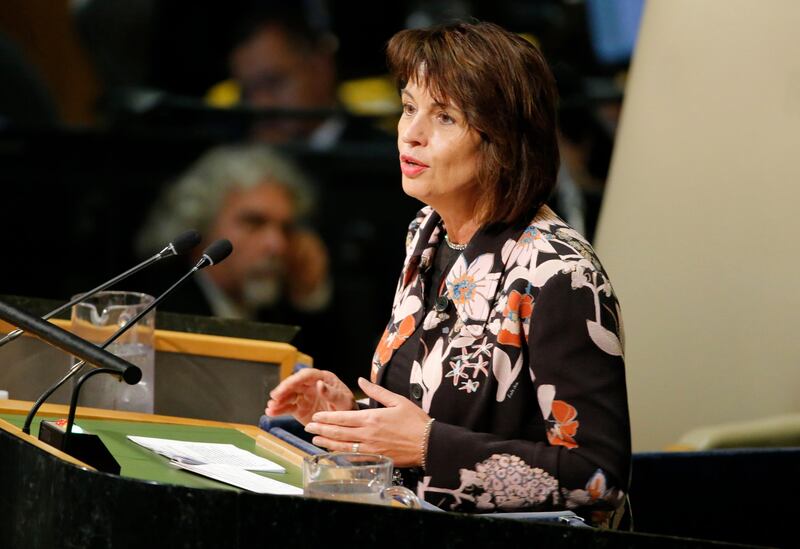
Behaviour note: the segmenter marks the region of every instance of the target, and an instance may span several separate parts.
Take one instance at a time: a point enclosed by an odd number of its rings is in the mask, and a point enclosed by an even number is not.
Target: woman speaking
[[[332,373],[308,368],[288,378],[272,391],[266,412],[271,416],[291,414],[314,435],[314,443],[333,451],[380,453],[389,456],[403,472],[403,483],[442,509],[475,512],[568,509],[592,513],[593,521],[600,522],[623,501],[629,477],[630,441],[623,358],[623,330],[620,309],[607,276],[589,243],[544,205],[555,184],[559,163],[556,130],[556,92],[554,79],[537,47],[491,23],[451,25],[428,30],[402,30],[388,44],[388,63],[399,84],[403,109],[398,125],[398,149],[403,191],[427,204],[409,226],[405,258],[389,321],[372,360],[371,381],[359,380],[360,387],[370,398],[370,407],[359,409],[352,392]]]

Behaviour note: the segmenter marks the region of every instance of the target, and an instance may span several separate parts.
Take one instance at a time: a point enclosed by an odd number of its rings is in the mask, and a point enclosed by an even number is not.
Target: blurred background
[[[761,387],[758,395],[774,405],[740,409],[752,385],[721,389],[728,407],[710,403],[711,415],[686,406],[704,399],[690,372],[705,371],[704,386],[721,386],[731,364],[728,354],[714,366],[716,348],[731,350],[730,340],[716,338],[713,349],[691,339],[727,314],[732,293],[720,292],[719,305],[705,304],[704,325],[691,325],[690,313],[699,302],[682,288],[668,288],[673,273],[646,271],[653,257],[663,258],[671,231],[656,219],[674,214],[682,203],[698,204],[698,210],[682,210],[692,221],[715,210],[715,189],[734,184],[736,174],[693,180],[691,166],[675,156],[674,171],[653,170],[654,150],[669,156],[669,147],[693,135],[705,111],[697,108],[682,119],[674,116],[698,97],[714,105],[734,87],[725,71],[706,81],[706,97],[692,85],[694,75],[708,74],[702,52],[726,35],[738,47],[759,42],[744,36],[783,36],[768,31],[777,22],[797,22],[798,10],[787,1],[756,11],[745,9],[728,12],[716,0],[701,8],[684,1],[588,0],[402,1],[374,4],[312,0],[289,2],[242,0],[185,3],[174,0],[5,0],[0,6],[0,182],[3,186],[1,225],[5,240],[0,293],[65,299],[106,279],[161,248],[147,237],[162,220],[180,217],[173,209],[191,202],[168,194],[179,183],[215,171],[196,164],[223,144],[237,149],[267,145],[303,172],[302,201],[292,193],[286,211],[248,220],[250,234],[264,228],[265,253],[276,257],[284,280],[275,287],[242,292],[260,296],[258,304],[212,302],[206,312],[303,325],[298,347],[351,383],[365,372],[386,322],[403,257],[405,231],[420,204],[402,193],[397,162],[395,126],[400,107],[394,83],[387,76],[384,45],[396,31],[460,19],[492,21],[539,44],[559,83],[562,168],[551,204],[562,217],[598,244],[626,313],[629,385],[636,449],[659,448],[676,441],[683,432],[702,424],[798,410],[800,381],[785,376],[780,399]],[[783,106],[796,118],[799,73],[779,69],[784,62],[796,67],[788,42],[780,42],[771,59],[736,52],[738,68],[770,62],[790,91]],[[159,293],[173,281],[172,272],[157,265],[148,276],[130,280],[127,289]],[[690,196],[646,202],[629,200],[681,180],[690,187]],[[661,80],[642,93],[635,109],[628,106],[633,76],[661,70]],[[679,104],[659,102],[660,126],[653,126],[651,93],[670,97],[684,82],[691,91]],[[692,257],[688,285],[706,275],[715,246],[705,243],[705,256]],[[633,56],[640,28],[657,28],[662,20],[672,33],[652,32],[651,53]],[[798,363],[797,345],[784,341],[776,352],[785,370]],[[290,255],[298,233],[302,233],[311,264]],[[622,127],[632,146],[626,159],[614,153]],[[165,302],[160,309],[195,313],[187,299]],[[677,307],[668,321],[648,305],[656,294],[659,304]],[[674,270],[687,265],[679,250],[668,250]],[[684,413],[671,424],[663,415],[678,402]],[[698,162],[726,162],[735,148]],[[218,209],[232,201],[218,193],[209,199]],[[627,158],[645,164],[640,172],[630,172]],[[726,215],[748,209],[745,203],[727,208]],[[647,227],[648,240],[627,238]],[[604,205],[610,187],[617,206]],[[732,113],[726,108],[717,113],[720,121]],[[781,306],[796,304],[796,291]],[[308,274],[307,288],[294,283]],[[668,358],[655,342],[663,340]],[[774,319],[774,309],[759,312]],[[752,359],[740,371],[754,368]]]

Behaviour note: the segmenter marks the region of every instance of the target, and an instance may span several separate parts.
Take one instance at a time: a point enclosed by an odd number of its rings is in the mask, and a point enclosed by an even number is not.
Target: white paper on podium
[[[172,460],[172,464],[182,469],[228,484],[257,493],[279,495],[303,495],[303,489],[272,479],[262,476],[234,466],[215,464],[202,464],[198,465]]]
[[[137,444],[177,462],[193,465],[219,465],[235,467],[241,469],[274,473],[286,473],[285,468],[267,459],[241,449],[231,444],[213,443],[203,443],[148,437],[133,436],[129,434],[128,439]]]

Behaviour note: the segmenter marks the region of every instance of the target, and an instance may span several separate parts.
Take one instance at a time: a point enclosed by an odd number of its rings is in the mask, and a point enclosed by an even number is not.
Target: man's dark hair
[[[286,2],[256,2],[248,9],[244,10],[244,14],[234,28],[231,45],[233,49],[247,42],[262,29],[269,26],[279,28],[284,31],[287,37],[296,47],[311,51],[316,51],[327,46],[331,32],[323,22],[312,23],[302,3]]]

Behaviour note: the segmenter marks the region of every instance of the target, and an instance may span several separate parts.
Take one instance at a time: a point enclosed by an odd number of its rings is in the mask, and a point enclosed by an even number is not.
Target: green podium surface
[[[76,424],[89,433],[97,434],[120,465],[122,470],[120,476],[148,481],[198,488],[216,488],[240,491],[239,488],[194,474],[171,466],[168,459],[153,452],[127,439],[128,435],[151,437],[197,442],[216,443],[228,443],[273,461],[286,469],[286,473],[257,473],[298,487],[302,486],[302,476],[299,468],[285,459],[263,449],[257,445],[254,439],[233,428],[203,426],[199,425],[184,425],[103,419],[77,419]],[[25,417],[17,414],[0,414],[0,418],[21,428]],[[34,421],[31,431],[34,436],[38,436],[38,427],[41,419],[60,419],[57,415],[45,416]]]

